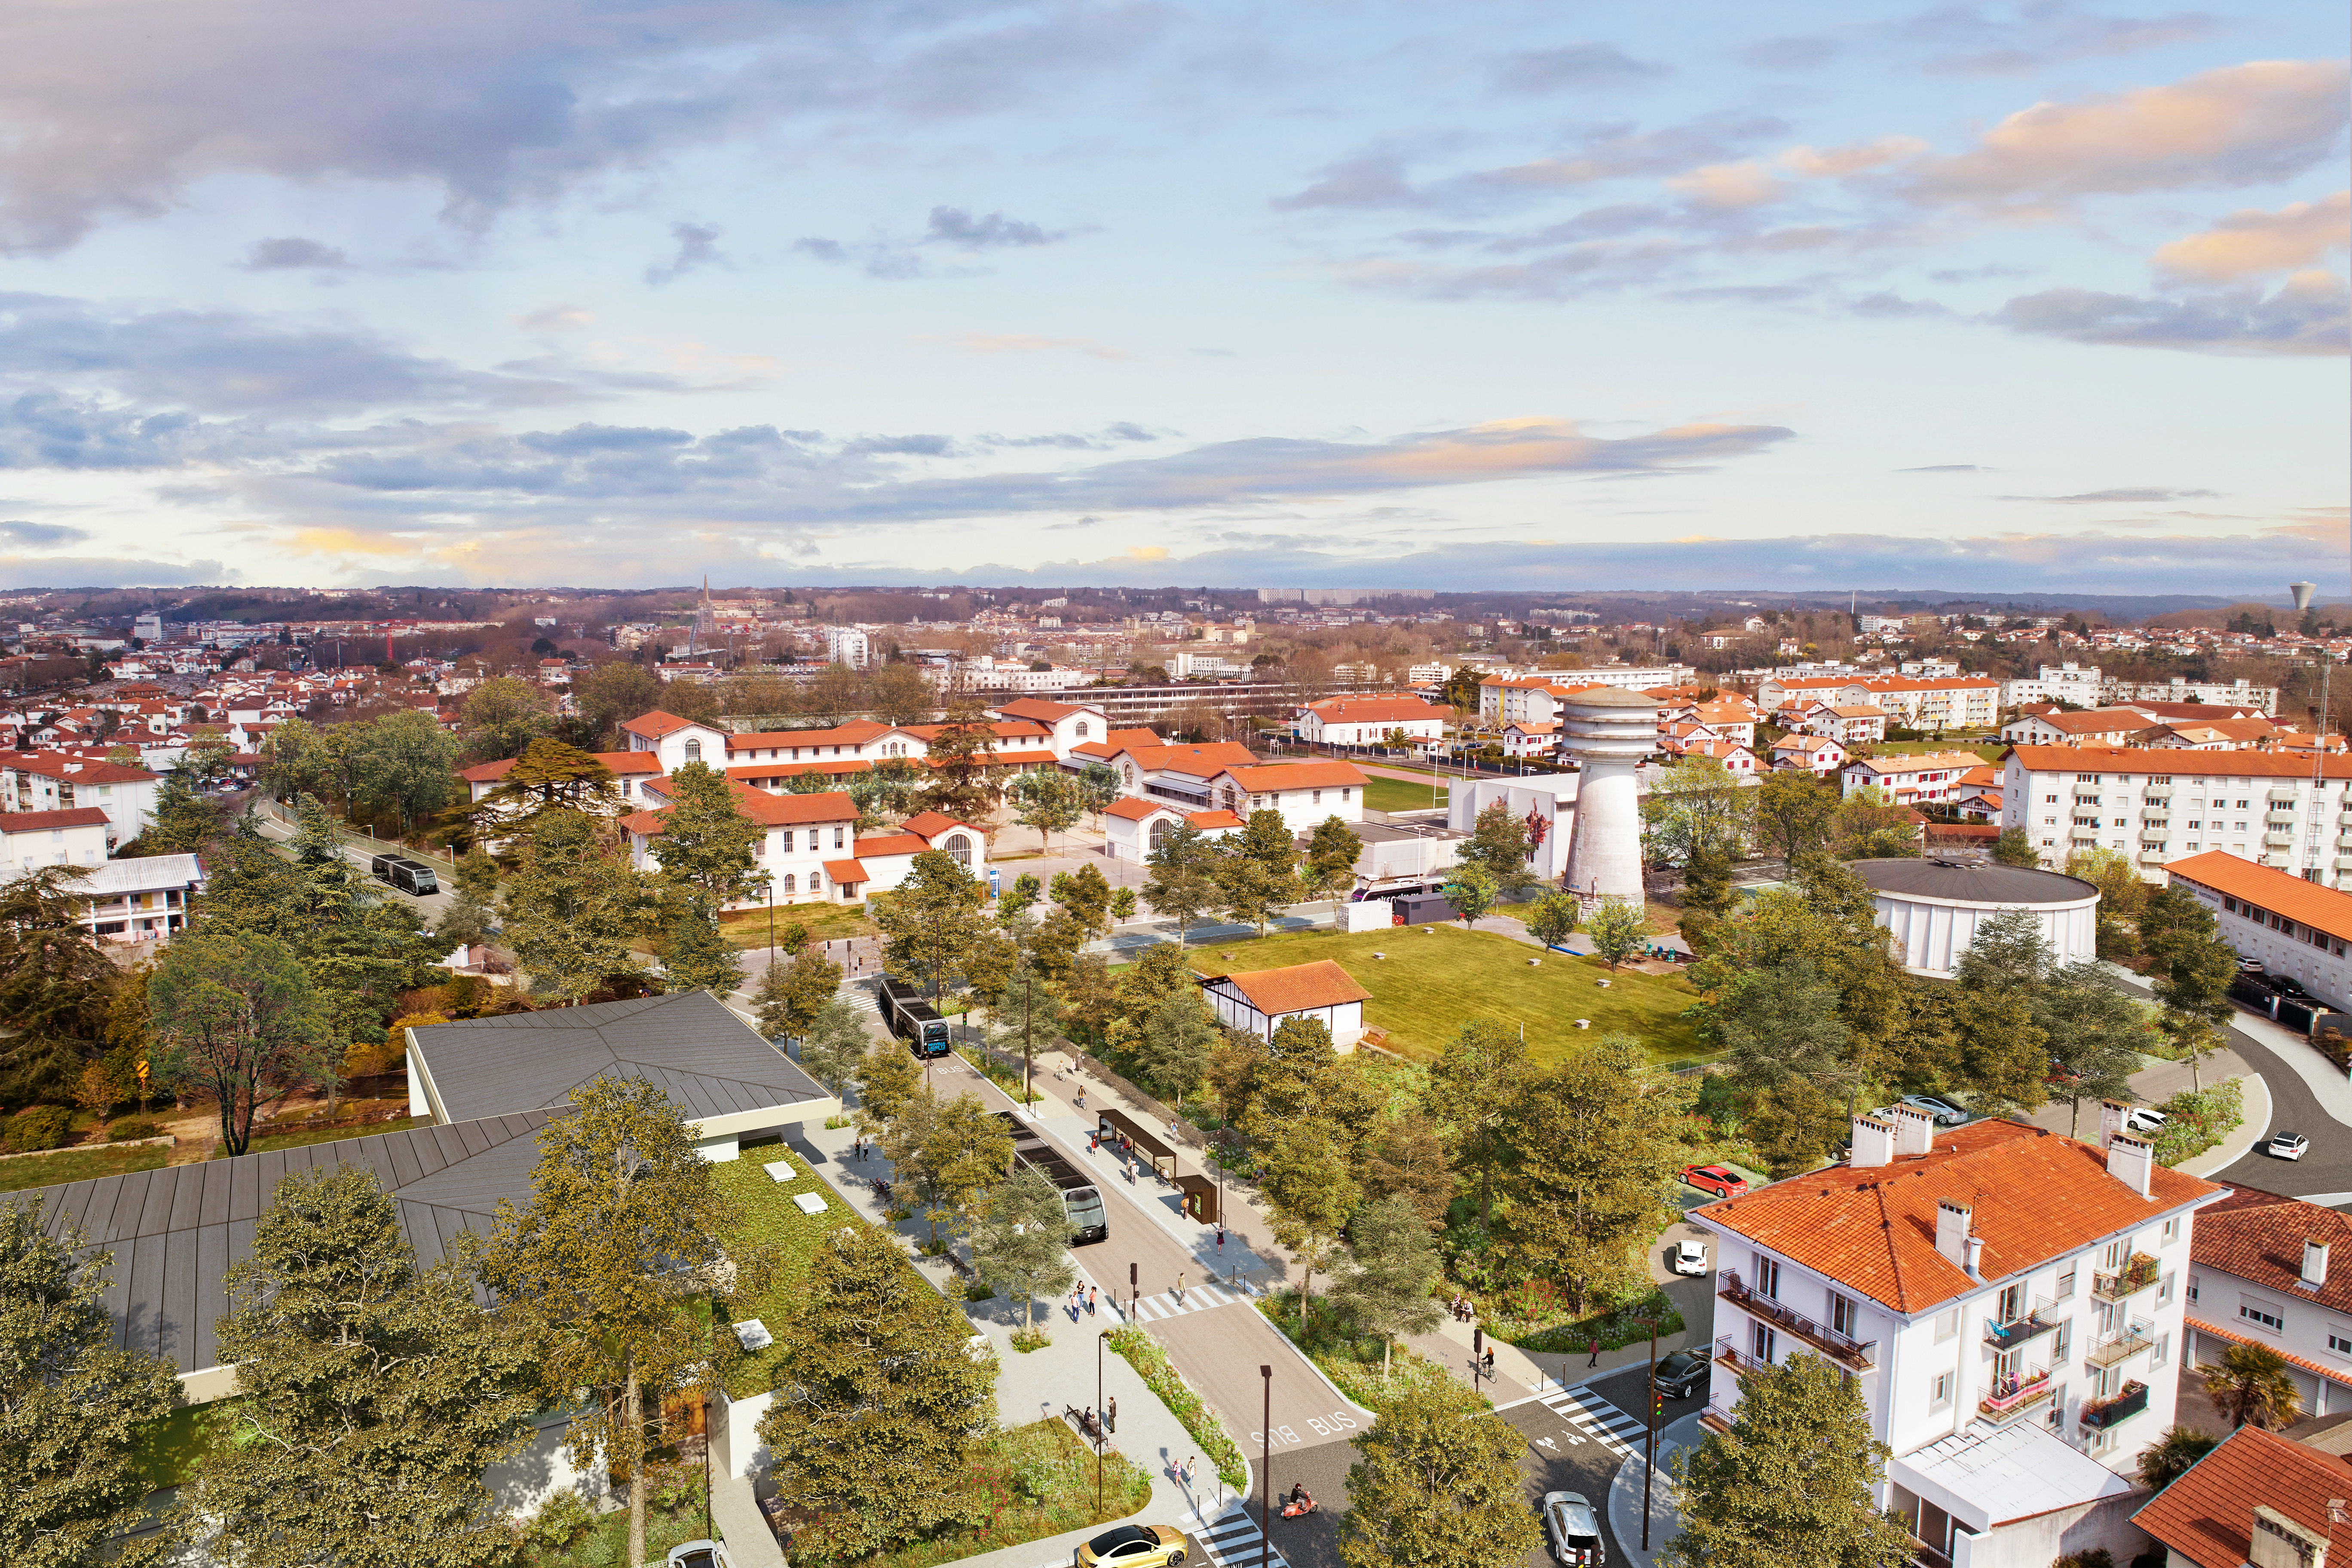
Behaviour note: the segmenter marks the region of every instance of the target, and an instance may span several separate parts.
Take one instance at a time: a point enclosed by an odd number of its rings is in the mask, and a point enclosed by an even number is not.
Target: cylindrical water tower
[[[1599,688],[1572,693],[1560,700],[1561,750],[1580,763],[1573,831],[1561,882],[1590,909],[1603,898],[1618,898],[1640,906],[1644,901],[1636,769],[1655,747],[1657,702],[1643,692]]]

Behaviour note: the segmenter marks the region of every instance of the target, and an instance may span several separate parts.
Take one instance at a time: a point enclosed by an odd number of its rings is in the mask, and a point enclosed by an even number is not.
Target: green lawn
[[[846,1207],[837,1194],[813,1172],[799,1152],[779,1144],[742,1148],[740,1159],[713,1167],[718,1184],[743,1203],[746,1220],[738,1234],[745,1240],[775,1246],[780,1259],[767,1292],[757,1296],[739,1296],[730,1303],[736,1321],[758,1318],[775,1334],[804,1302],[802,1284],[812,1258],[826,1234],[848,1226],[863,1226],[868,1223]],[[769,1391],[779,1351],[774,1345],[740,1359],[730,1371],[727,1381],[730,1395],[743,1399]],[[793,1193],[813,1191],[826,1198],[827,1207],[818,1215],[804,1215],[791,1199]],[[776,1183],[764,1172],[765,1163],[788,1158],[795,1172],[790,1183]]]
[[[1376,774],[1369,776],[1364,794],[1364,804],[1368,808],[1386,812],[1423,810],[1447,805],[1448,791],[1444,787],[1437,787],[1433,793],[1429,785]]]
[[[0,1192],[12,1192],[71,1183],[163,1167],[172,1151],[163,1144],[131,1148],[100,1147],[70,1150],[34,1157],[0,1161]]]
[[[1989,742],[1969,742],[1956,740],[1943,742],[1921,741],[1872,742],[1868,748],[1873,753],[1885,755],[1914,755],[1930,752],[1973,752],[1990,763],[1997,763],[2009,748],[2005,742],[1995,741]]]
[[[879,930],[865,913],[863,904],[803,902],[790,905],[778,904],[774,910],[773,928],[780,941],[790,923],[802,924],[812,940],[820,942],[876,934]],[[769,910],[763,906],[755,910],[728,912],[721,916],[721,931],[733,946],[747,949],[765,949],[769,943]]]
[[[1539,951],[1495,933],[1464,931],[1458,923],[1357,933],[1300,932],[1199,948],[1192,956],[1196,968],[1269,969],[1328,958],[1340,963],[1372,996],[1364,1005],[1365,1024],[1390,1031],[1389,1048],[1419,1059],[1432,1059],[1468,1017],[1483,1016],[1525,1026],[1531,1055],[1540,1062],[1603,1034],[1621,1032],[1634,1036],[1660,1060],[1682,1060],[1706,1054],[1694,1026],[1679,1016],[1697,996],[1683,978],[1622,971],[1612,976],[1600,961]],[[1591,1019],[1589,1031],[1572,1027],[1579,1017]]]

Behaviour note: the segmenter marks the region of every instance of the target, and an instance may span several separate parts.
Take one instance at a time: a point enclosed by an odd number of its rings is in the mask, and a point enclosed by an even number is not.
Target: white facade
[[[1900,963],[1912,973],[1938,977],[1950,976],[1971,944],[1979,923],[2011,908],[2026,908],[2034,915],[2060,965],[2095,959],[2096,890],[2080,901],[2061,905],[2001,905],[1878,891],[1873,899],[1877,918],[1893,938]]]
[[[1655,742],[1655,708],[1651,700],[1627,690],[1579,693],[1563,703],[1561,750],[1581,764],[1576,818],[1563,873],[1563,887],[1589,902],[1614,897],[1642,907],[1646,897],[1642,868],[1638,771]]]
[[[854,668],[865,668],[870,663],[870,643],[866,633],[859,628],[845,626],[826,626],[824,631],[828,661],[844,664]]]
[[[2250,752],[2022,747],[2012,750],[2002,763],[2002,826],[2024,828],[2046,867],[2061,868],[2073,851],[2104,847],[2132,857],[2144,877],[2155,880],[2165,862],[2216,849],[2301,875],[2315,864],[2322,885],[2341,888],[2352,868],[2352,759],[2328,757],[2326,776],[2315,790],[2309,762]]]
[[[2272,717],[2277,716],[2278,688],[2254,686],[2242,678],[2233,682],[2192,682],[2179,679],[2167,682],[2107,681],[2105,699],[2109,701],[2149,701],[2252,707]]]
[[[1528,867],[1542,880],[1557,883],[1566,869],[1583,775],[1577,773],[1518,777],[1448,779],[1447,826],[1465,836],[1474,830],[1478,813],[1499,802],[1506,805],[1513,816],[1524,820],[1532,814],[1544,830]]]
[[[2332,1008],[2343,1010],[2352,1004],[2352,958],[2347,958],[2347,937],[2268,909],[2260,900],[2210,886],[2197,879],[2198,865],[2167,868],[2167,880],[2186,889],[2216,917],[2216,935],[2241,957],[2260,962],[2268,973],[2292,978]],[[2352,898],[2331,896],[2329,902],[2352,903]],[[2352,931],[2352,921],[2345,921],[2344,928]]]
[[[79,810],[0,814],[0,872],[10,878],[45,867],[61,865],[97,867],[108,861],[108,824],[93,811]]]
[[[2002,682],[2000,703],[2005,708],[2014,708],[2023,704],[2063,700],[2086,709],[2099,706],[2102,690],[2101,668],[2097,666],[2083,666],[2070,660],[2058,665],[2041,665],[2037,678],[2020,678]]]
[[[631,752],[651,752],[657,758],[662,773],[672,773],[690,763],[698,762],[721,772],[729,763],[729,735],[724,731],[699,723],[682,721],[656,736],[641,733],[625,724],[622,728]]]
[[[77,921],[102,940],[138,942],[160,940],[185,927],[194,903],[204,889],[205,873],[196,855],[180,854],[111,860],[91,868],[70,890],[88,900]]]
[[[2217,1363],[2233,1342],[2263,1345],[2288,1358],[2287,1371],[2301,1395],[2300,1418],[2338,1415],[2352,1408],[2352,1310],[2340,1283],[2330,1286],[2331,1271],[2352,1266],[2352,1258],[2332,1256],[2348,1250],[2345,1217],[2333,1210],[2291,1199],[2265,1208],[2280,1221],[2247,1238],[2285,1271],[2294,1270],[2292,1281],[2249,1279],[2217,1266],[2208,1255],[2195,1261],[2189,1278],[2187,1315],[2192,1353],[2198,1365]],[[2226,1213],[2203,1217],[2217,1227],[2242,1223],[2243,1215]]]
[[[1329,817],[1351,824],[1362,820],[1365,776],[1349,763],[1302,763],[1228,769],[1211,780],[1212,794],[1218,806],[1244,818],[1258,811],[1276,810],[1294,833],[1307,833]]]

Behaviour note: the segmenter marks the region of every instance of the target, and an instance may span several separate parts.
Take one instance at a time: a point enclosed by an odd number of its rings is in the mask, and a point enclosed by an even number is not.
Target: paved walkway
[[[1649,1468],[1638,1447],[1632,1450],[1613,1480],[1607,1501],[1609,1522],[1628,1568],[1652,1568],[1657,1553],[1679,1528],[1679,1517],[1668,1500],[1673,1459],[1682,1449],[1696,1447],[1704,1435],[1700,1416],[1691,1415],[1669,1426],[1658,1434],[1658,1474],[1649,1487],[1648,1517],[1650,1547],[1642,1549],[1644,1485]]]

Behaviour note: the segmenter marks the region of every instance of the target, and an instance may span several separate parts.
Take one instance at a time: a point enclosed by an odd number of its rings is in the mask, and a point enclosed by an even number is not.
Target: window
[[[1087,721],[1080,720],[1076,722],[1074,731],[1076,738],[1081,741],[1086,740],[1089,732]]]
[[[702,748],[699,741],[696,739],[688,739],[684,744],[685,760],[688,763],[696,763],[701,760]]]
[[[807,847],[812,852],[818,851],[821,847],[820,837],[821,829],[813,828],[809,830]]]
[[[2101,1256],[2103,1268],[2111,1272],[2120,1269],[2128,1258],[2130,1243],[2128,1237],[2113,1240],[2105,1246]]]
[[[812,872],[808,878],[808,890],[814,893],[821,893],[824,889],[823,879],[821,873]]]
[[[2000,1323],[2013,1323],[2024,1315],[2026,1299],[2025,1287],[2020,1283],[2005,1287],[1999,1292],[1996,1316]]]
[[[2053,1365],[2062,1364],[2070,1360],[2072,1319],[2060,1324],[2053,1339],[2052,1361]]]
[[[785,873],[782,879],[782,892],[790,895],[797,891],[796,875],[790,873]]]
[[[1778,1260],[1759,1254],[1756,1263],[1756,1288],[1760,1294],[1774,1300],[1778,1300],[1780,1279],[1780,1266]]]
[[[2336,1354],[2352,1356],[2352,1332],[2330,1328],[2326,1333],[2326,1346],[2328,1351]]]
[[[2179,1240],[2180,1223],[2179,1217],[2164,1220],[2161,1230],[2161,1245],[2170,1246]]]
[[[2242,1301],[2240,1315],[2242,1320],[2253,1322],[2275,1331],[2283,1331],[2283,1318],[2276,1312],[2261,1304]]]
[[[2157,1300],[2159,1305],[2168,1305],[2174,1299],[2177,1279],[2177,1274],[2168,1271],[2161,1277],[2158,1287]]]
[[[1952,1404],[1955,1373],[1948,1372],[1937,1375],[1932,1384],[1931,1410],[1940,1410],[1947,1408]]]
[[[2071,1268],[2059,1277],[2055,1288],[2055,1299],[2061,1300],[2072,1300],[2076,1283],[2076,1274],[2074,1269]]]
[[[2169,1334],[2166,1333],[2157,1336],[2152,1348],[2150,1365],[2154,1367],[2160,1367],[2168,1364]]]
[[[965,834],[950,835],[945,846],[948,853],[960,866],[969,867],[971,858],[971,841]]]
[[[1311,792],[1310,805],[1319,805],[1322,792],[1319,788]]]
[[[2199,1284],[2197,1277],[2192,1274],[2189,1278],[2186,1296],[2187,1301],[2190,1304],[2195,1304],[2199,1298]]]
[[[1340,792],[1342,804],[1349,802],[1350,796],[1351,786],[1343,786]]]
[[[1751,1354],[1759,1361],[1770,1365],[1773,1362],[1777,1338],[1775,1331],[1762,1323],[1750,1321]]]
[[[1858,1324],[1858,1307],[1854,1300],[1836,1291],[1830,1291],[1829,1296],[1831,1325],[1834,1331],[1851,1338],[1855,1337]]]
[[[845,826],[836,825],[833,831],[833,848],[839,849],[845,847]]]

